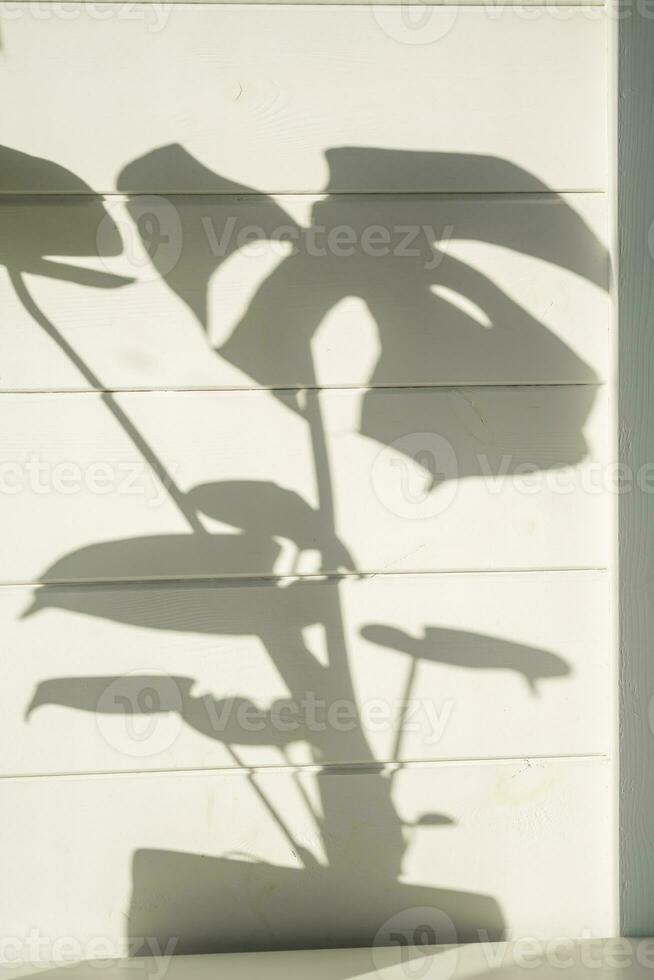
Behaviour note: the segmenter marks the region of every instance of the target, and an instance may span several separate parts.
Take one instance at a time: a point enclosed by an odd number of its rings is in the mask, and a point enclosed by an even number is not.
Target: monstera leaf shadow
[[[151,186],[160,194],[174,193],[183,172],[199,193],[196,200],[178,202],[185,247],[173,269],[162,268],[162,278],[193,312],[206,332],[222,311],[207,307],[211,276],[239,249],[241,230],[269,241],[292,232],[293,249],[259,286],[242,317],[216,352],[249,379],[282,397],[281,388],[318,385],[311,343],[327,314],[344,298],[357,297],[366,304],[378,329],[379,354],[362,401],[360,433],[385,445],[394,444],[405,433],[425,430],[425,407],[419,398],[405,399],[401,420],[375,397],[375,386],[432,385],[438,380],[442,350],[447,350],[447,381],[469,378],[477,368],[488,383],[507,384],[507,366],[517,361],[536,365],[542,382],[584,382],[588,385],[566,409],[566,428],[577,437],[562,441],[561,457],[554,459],[538,443],[550,445],[551,419],[545,410],[532,420],[531,463],[544,470],[577,463],[587,451],[582,429],[594,399],[595,372],[557,336],[481,272],[456,258],[447,247],[451,240],[483,242],[538,259],[578,275],[601,290],[609,289],[610,269],[607,251],[590,227],[562,196],[552,194],[542,182],[507,160],[480,155],[420,152],[345,146],[326,151],[330,179],[312,213],[312,226],[305,230],[284,210],[280,199],[256,195],[256,211],[247,204],[257,192],[216,174],[177,144],[156,149],[127,165],[118,178],[118,187],[128,194],[134,187]],[[480,186],[491,172],[495,183],[522,190],[510,205],[479,196],[458,203],[456,227],[446,229],[423,224],[428,196],[400,197],[402,226],[422,231],[400,262],[393,252],[368,254],[360,247],[345,255],[329,248],[314,250],[312,234],[347,226],[359,242],[379,216],[379,198],[339,193],[343,187],[365,186],[365,174],[372,170],[390,187],[409,172],[412,186],[434,186],[439,169],[459,173],[462,187]],[[197,212],[202,193],[221,194],[220,226],[213,231],[222,248],[210,250]],[[512,433],[492,433],[480,448],[500,457],[515,443]],[[439,432],[451,441],[462,421],[454,414],[438,420]],[[474,462],[463,459],[457,477],[479,474]],[[534,196],[548,193],[548,207],[534,203]],[[140,206],[138,194],[129,205],[137,218]]]
[[[151,629],[259,637],[293,698],[309,690],[357,703],[339,591],[304,581],[280,584],[275,577],[282,538],[299,552],[317,550],[331,572],[354,571],[352,556],[338,534],[328,450],[319,397],[291,400],[279,386],[318,386],[311,341],[327,313],[345,296],[362,298],[377,324],[380,352],[361,403],[360,433],[386,446],[423,427],[426,395],[417,388],[400,413],[391,397],[381,411],[374,387],[433,384],[439,349],[445,344],[463,370],[466,357],[499,364],[530,352],[546,378],[582,381],[574,400],[532,419],[530,462],[547,470],[579,461],[587,451],[583,428],[594,399],[594,373],[568,346],[481,273],[448,254],[444,237],[432,229],[422,241],[417,258],[397,266],[391,259],[309,255],[300,226],[274,198],[258,196],[259,237],[267,241],[289,227],[299,242],[258,288],[239,322],[216,353],[242,372],[250,384],[266,386],[306,420],[317,485],[317,507],[272,481],[216,480],[185,491],[171,479],[156,452],[107,392],[104,401],[163,483],[189,525],[189,532],[95,543],[57,560],[45,572],[26,617],[54,608]],[[300,839],[246,766],[245,778],[286,840],[298,866],[275,865],[251,855],[198,856],[143,847],[134,854],[129,935],[180,939],[176,952],[369,944],[382,923],[403,909],[438,908],[454,926],[457,940],[503,937],[502,910],[492,896],[409,884],[402,865],[413,831],[447,833],[453,818],[428,813],[411,824],[402,821],[393,795],[393,779],[401,764],[389,773],[373,755],[360,719],[345,739],[330,732],[307,739],[315,757],[319,807],[306,802],[319,848]],[[117,182],[128,196],[146,173],[152,194],[172,195],[181,188],[181,174],[192,174],[197,194],[189,205],[179,202],[183,246],[179,261],[158,274],[210,333],[209,285],[214,272],[239,248],[238,224],[252,190],[215,174],[178,145],[159,148],[126,166]],[[173,678],[173,692],[149,675],[62,677],[43,681],[34,692],[26,715],[47,718],[46,705],[93,712],[178,713],[194,731],[230,747],[259,743],[228,721],[220,731],[205,720],[243,705],[260,714],[260,743],[287,750],[288,742],[271,726],[271,707],[259,708],[244,693],[231,698],[194,694],[194,680],[184,672]],[[456,236],[508,248],[560,266],[604,290],[608,287],[607,253],[581,218],[561,198],[535,228],[520,201],[507,213],[490,205],[481,228],[478,208],[463,209]],[[311,214],[314,227],[348,223],[362,231],[371,213],[334,189],[359,184],[372,158],[392,176],[411,169],[420,176],[453,162],[470,187],[476,169],[489,169],[529,196],[548,189],[506,161],[484,157],[341,146],[327,152],[331,180]],[[512,670],[523,675],[531,691],[541,679],[566,676],[568,666],[552,653],[473,634],[429,627],[417,639],[389,624],[365,627],[363,636],[378,646],[458,668]],[[46,255],[97,255],[97,222],[106,218],[102,204],[83,182],[58,168],[55,182],[86,197],[93,209],[67,237],[54,216],[39,248],[34,230],[15,251],[8,238],[0,243],[23,270],[83,281],[88,271],[62,269]],[[192,210],[203,194],[219,194],[227,203],[223,218],[236,221],[219,252],[207,248]],[[200,618],[183,585],[174,609],[152,579],[210,577],[211,581],[193,587],[210,589],[215,602],[211,613]],[[227,574],[247,593],[253,574],[269,578],[272,598],[265,609],[243,603],[242,613],[223,601]],[[100,381],[34,304],[16,267],[10,272],[21,301],[78,366],[91,386],[103,391]],[[140,580],[138,604],[126,602],[115,587],[71,588],[65,583],[121,581]],[[504,409],[490,455],[515,445],[517,421]],[[302,631],[318,623],[324,631],[328,662],[319,663],[308,648]],[[435,424],[454,445],[460,444],[461,414],[456,409]],[[43,167],[45,185],[49,162],[21,159],[8,150],[7,167]],[[559,457],[551,457],[552,431],[561,426],[568,433]],[[472,451],[460,460],[458,478],[478,475]],[[467,299],[465,308],[434,292],[434,284]],[[419,223],[423,204],[419,195],[405,206]],[[235,533],[207,531],[207,520],[229,525]],[[105,692],[118,684],[119,704],[107,707]],[[98,272],[106,287],[125,284]],[[135,195],[128,204],[134,218],[140,206]]]
[[[152,263],[168,286],[188,307],[205,330],[209,329],[208,289],[211,277],[242,245],[241,233],[247,231],[251,242],[253,231],[252,224],[240,216],[246,210],[246,202],[255,192],[251,188],[228,179],[210,170],[178,144],[171,144],[152,151],[127,165],[117,179],[118,190],[127,192],[134,186],[148,186],[152,194],[169,195],[177,188],[187,186],[190,181],[196,189],[197,198],[185,199],[176,209],[180,222],[179,233],[183,246],[177,261],[171,266],[162,250],[148,247],[151,241],[144,238]],[[271,237],[275,230],[283,227],[297,230],[297,223],[271,198],[257,195],[257,233],[261,238]],[[214,229],[214,241],[207,238],[206,215],[202,214],[203,199],[202,195],[220,195],[223,200],[232,204],[224,227]],[[140,233],[147,228],[139,219],[141,215],[140,201],[137,195],[127,205]]]

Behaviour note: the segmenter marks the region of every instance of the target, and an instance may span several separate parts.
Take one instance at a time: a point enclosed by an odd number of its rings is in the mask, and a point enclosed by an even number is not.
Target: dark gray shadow
[[[362,635],[370,642],[406,653],[413,657],[458,667],[486,670],[512,670],[522,675],[531,691],[535,693],[537,681],[549,678],[561,678],[570,674],[570,668],[565,660],[546,650],[508,642],[498,638],[461,630],[425,626],[422,637],[414,637],[395,627],[378,624],[372,624],[362,629]]]
[[[275,387],[316,385],[310,341],[327,312],[345,297],[360,297],[368,306],[378,328],[381,353],[369,382],[372,386],[460,383],[475,375],[475,366],[483,367],[483,378],[495,383],[506,382],[506,365],[528,356],[538,368],[541,381],[596,381],[592,371],[557,337],[481,273],[446,252],[450,231],[444,226],[453,197],[433,195],[342,195],[332,189],[343,185],[343,173],[350,173],[352,182],[365,186],[365,175],[372,168],[391,172],[454,170],[471,177],[490,168],[507,173],[507,183],[527,189],[537,195],[548,192],[548,206],[539,205],[529,193],[513,197],[510,207],[493,195],[472,195],[457,202],[455,239],[488,242],[556,264],[607,290],[610,268],[605,248],[564,198],[550,193],[545,185],[506,160],[462,154],[425,153],[344,146],[326,152],[331,176],[325,191],[327,196],[313,207],[313,230],[320,236],[301,235],[293,240],[293,252],[262,284],[245,315],[219,353],[262,385]],[[224,245],[213,254],[196,211],[201,207],[211,216],[211,202],[196,198],[174,198],[182,221],[184,247],[181,261],[162,277],[207,328],[206,296],[210,277],[236,250],[239,232],[258,225],[261,239],[291,238],[300,228],[275,199],[258,195],[207,170],[178,145],[159,148],[125,167],[117,183],[123,191],[150,178],[161,193],[179,184],[179,173],[190,174],[200,192],[223,195],[213,234]],[[419,235],[397,251],[362,248],[363,231],[382,219],[421,230]],[[347,225],[357,236],[350,255],[324,250],[323,231]],[[489,319],[490,328],[431,290],[437,284],[470,300]],[[448,350],[446,378],[438,376],[442,350]],[[131,207],[138,215],[138,198]]]
[[[171,980],[208,980],[216,975],[216,970],[227,971],[233,980],[252,980],[253,974],[258,978],[264,967],[269,980],[306,980],[307,976],[314,980],[357,980],[374,970],[387,972],[398,968],[411,969],[416,977],[425,976],[429,965],[440,957],[458,956],[459,946],[432,946],[423,944],[411,947],[377,948],[373,951],[368,949],[346,948],[331,951],[329,955],[317,955],[312,951],[294,950],[287,956],[284,950],[267,958],[267,963],[253,962],[250,956],[223,955],[218,963],[213,959],[170,956],[153,941],[154,955],[134,963],[127,963],[123,960],[89,960],[52,968],[41,967],[31,974],[20,974],[22,980],[92,980],[102,962],[102,976],[108,980],[124,980],[126,970],[137,968],[140,976],[149,980],[160,980],[164,974]],[[518,979],[518,966],[511,973],[505,966],[500,977],[492,970],[494,980]],[[537,968],[534,972],[538,980],[550,980]],[[491,977],[491,972],[483,974],[484,980]]]
[[[259,589],[256,604],[245,600],[238,610],[231,586],[214,585],[202,587],[216,597],[213,606],[198,602],[198,586],[175,586],[174,597],[169,589],[145,585],[141,592],[138,612],[132,616],[125,612],[124,590],[95,587],[40,590],[46,597],[34,610],[46,608],[50,602],[57,608],[158,629],[221,635],[257,635],[291,686],[289,696],[263,709],[244,697],[217,698],[209,693],[194,695],[194,677],[149,675],[61,677],[47,680],[37,685],[25,717],[41,706],[55,705],[89,712],[150,715],[171,712],[179,714],[187,725],[204,736],[227,745],[271,745],[285,750],[296,741],[310,744],[316,758],[332,763],[372,763],[369,751],[354,757],[355,729],[365,741],[359,717],[352,717],[352,728],[341,732],[326,725],[324,708],[308,723],[300,718],[295,724],[278,725],[286,705],[299,705],[308,692],[329,693],[332,704],[348,693],[339,689],[339,682],[299,644],[297,638],[305,627],[328,620],[330,603],[334,614],[338,610],[332,588],[321,583],[299,583],[282,590],[271,587],[262,595]],[[567,677],[571,672],[566,660],[548,651],[464,631],[426,627],[423,638],[417,640],[398,628],[372,625],[361,630],[367,641],[405,653],[415,660],[427,660],[459,668],[481,670],[511,670],[524,677],[531,694],[537,695],[537,681]],[[244,582],[239,588],[246,591],[254,586]],[[229,590],[224,602],[220,592]]]
[[[210,277],[243,246],[239,242],[239,233],[247,227],[258,226],[260,239],[271,239],[275,231],[284,228],[297,229],[297,224],[272,198],[265,195],[253,196],[253,189],[222,177],[207,168],[180,146],[176,144],[162,147],[131,163],[122,171],[117,182],[118,191],[132,184],[132,174],[136,177],[146,168],[152,183],[152,193],[161,193],[160,188],[172,182],[172,186],[185,186],[184,180],[191,179],[198,192],[174,201],[180,220],[180,233],[183,247],[178,260],[171,269],[165,251],[157,247],[157,239],[142,235],[144,231],[157,234],[157,227],[138,222],[142,212],[137,201],[132,202],[131,211],[154,266],[171,289],[188,307],[206,331],[208,324],[207,294]],[[212,228],[215,238],[208,237],[206,199],[199,195],[223,195],[234,204],[226,218],[226,226]],[[256,221],[253,216],[252,203],[256,209]]]
[[[180,935],[179,953],[252,950],[352,947],[370,946],[382,924],[402,910],[437,909],[456,924],[457,942],[479,941],[480,936],[503,937],[504,925],[498,903],[490,896],[402,883],[395,878],[396,871],[378,844],[387,829],[381,819],[372,817],[384,787],[380,777],[356,775],[345,777],[325,773],[319,780],[321,794],[350,815],[354,847],[349,857],[338,862],[338,841],[327,824],[321,828],[330,863],[327,867],[308,861],[303,869],[283,868],[260,861],[208,857],[145,849],[135,853],[133,868],[134,889],[130,911],[130,928],[134,936],[156,936],[163,942],[172,935]],[[366,795],[353,793],[349,784],[354,781],[368,783]],[[452,942],[449,932],[434,936],[436,942]],[[157,912],[154,918],[148,902],[157,895]],[[351,858],[357,847],[358,861]],[[327,788],[326,779],[336,784]]]
[[[146,536],[94,543],[63,557],[42,573],[41,581],[55,583],[130,579],[185,578],[193,576],[270,576],[282,549],[277,538],[284,538],[292,544],[296,561],[304,550],[318,550],[322,557],[322,571],[355,571],[355,564],[344,543],[329,530],[319,509],[313,508],[297,493],[269,481],[231,480],[199,485],[183,495],[186,509],[195,515],[205,515],[233,527],[238,533],[207,533],[200,524],[192,533]],[[292,565],[287,573],[295,573]]]
[[[39,185],[53,178],[60,184],[68,206],[63,210],[60,198],[38,195],[3,199],[3,219],[0,228],[0,263],[6,266],[12,278],[29,274],[38,275],[97,288],[113,288],[130,284],[132,279],[51,259],[50,255],[65,256],[113,257],[121,254],[123,247],[120,233],[108,213],[101,197],[95,194],[89,186],[73,173],[55,163],[0,145],[0,171],[4,174],[22,173],[29,184]],[[98,240],[98,228],[103,223],[101,246]]]
[[[484,171],[504,172],[507,184],[527,192],[513,197],[510,207],[494,195],[470,195],[457,203],[455,238],[486,242],[555,264],[606,290],[611,276],[606,248],[561,195],[552,195],[540,181],[506,160],[482,156],[343,147],[327,151],[330,176],[323,199],[314,205],[309,235],[274,199],[215,175],[177,145],[160,148],[129,164],[118,178],[118,188],[126,191],[148,179],[161,193],[180,185],[180,174],[191,175],[199,191],[220,195],[221,208],[213,215],[211,202],[198,196],[172,198],[180,216],[184,244],[180,261],[161,276],[208,330],[207,296],[210,277],[237,249],[239,233],[247,228],[264,240],[293,239],[293,250],[261,284],[244,315],[217,353],[299,413],[303,411],[283,387],[318,385],[311,343],[324,317],[344,298],[357,297],[366,304],[378,328],[380,354],[367,384],[374,387],[465,383],[476,376],[499,386],[516,376],[506,365],[521,364],[532,383],[596,382],[594,372],[565,343],[478,270],[449,254],[446,226],[452,197],[434,210],[440,195],[343,195],[332,190],[348,184],[364,186],[373,161],[375,173],[432,173],[443,167],[473,181]],[[571,438],[558,441],[560,457],[551,458],[552,432],[558,424],[549,411],[531,420],[528,459],[517,457],[513,432],[494,432],[488,465],[495,468],[505,454],[512,455],[512,468],[527,462],[543,470],[577,463],[587,451],[582,429],[595,397],[595,389],[578,387],[565,406],[565,431]],[[402,413],[371,390],[362,401],[360,432],[386,445],[408,433],[433,430],[456,444],[456,418],[430,419],[427,392],[410,399],[402,392]],[[406,255],[371,253],[361,246],[365,229],[380,221],[380,216],[394,226],[422,229]],[[357,244],[347,256],[316,246],[327,230],[345,226],[353,230]],[[444,296],[434,293],[433,287],[441,287],[464,298],[486,318],[488,326]],[[480,474],[477,458],[460,460],[458,478]],[[213,220],[213,239],[223,245],[211,249],[199,213]],[[129,205],[137,223],[142,209],[138,197]],[[441,376],[442,351],[447,350],[445,374]],[[548,207],[536,197],[548,192]]]
[[[543,379],[586,381],[575,398],[534,423],[528,461],[545,470],[579,461],[586,451],[582,428],[594,398],[593,372],[564,344],[482,274],[449,256],[437,233],[428,232],[415,259],[400,266],[390,257],[311,255],[301,243],[262,283],[240,322],[217,353],[259,384],[278,386],[269,397],[281,399],[307,423],[317,488],[317,508],[273,481],[216,481],[182,492],[151,446],[31,297],[19,271],[11,279],[24,306],[73,361],[161,480],[189,526],[189,533],[97,543],[60,558],[43,573],[42,582],[198,575],[272,575],[282,536],[298,549],[320,551],[323,570],[355,570],[354,560],[338,533],[326,440],[319,399],[279,390],[280,378],[312,388],[318,382],[310,343],[325,314],[345,296],[365,301],[379,328],[380,354],[370,379],[371,386],[435,384],[443,344],[466,378],[472,365],[493,361],[502,383],[502,362],[528,357],[538,363]],[[409,885],[401,880],[411,829],[398,814],[392,794],[392,777],[374,757],[359,719],[346,739],[333,731],[306,734],[317,767],[320,812],[311,809],[324,862],[293,836],[288,824],[252,779],[250,784],[303,868],[286,868],[236,855],[215,857],[142,849],[135,854],[128,928],[130,937],[178,938],[177,952],[370,945],[383,923],[397,912],[429,906],[449,915],[459,941],[503,937],[502,911],[491,896]],[[300,582],[282,589],[272,580],[268,604],[221,605],[222,586],[213,582],[214,609],[203,619],[192,602],[167,603],[165,589],[139,585],[139,603],[130,603],[111,585],[37,589],[28,615],[50,606],[153,629],[259,636],[293,698],[314,690],[326,701],[356,700],[338,588]],[[256,208],[262,241],[279,236],[282,226],[295,235],[299,227],[277,202],[211,172],[177,145],[155,150],[124,168],[117,186],[127,192],[147,173],[152,193],[173,191],[192,169],[196,188],[229,202],[222,219],[236,222],[226,248],[215,255],[198,229],[198,197],[178,199],[184,248],[172,271],[158,265],[157,249],[148,248],[153,266],[208,331],[207,293],[210,276],[239,247],[234,230],[244,226],[251,202]],[[534,227],[526,195],[508,212],[479,194],[462,209],[458,235],[507,247],[560,265],[604,289],[608,283],[607,257],[596,237],[563,200]],[[374,194],[358,199],[333,193],[334,188],[361,185],[372,158],[393,173],[427,173],[444,163],[457,165],[464,187],[483,168],[536,195],[548,189],[508,162],[492,158],[351,148],[329,150],[330,184],[312,212],[315,226],[345,223],[362,231],[377,205]],[[478,636],[461,637],[428,626],[423,640],[414,640],[392,626],[368,626],[363,633],[369,640],[413,655],[471,667],[519,670],[532,688],[540,677],[564,677],[567,666],[553,654]],[[116,710],[143,714],[175,710],[196,730],[231,747],[246,744],[246,733],[230,724],[221,732],[205,720],[228,706],[251,705],[246,696],[195,698],[192,677],[175,678],[175,703],[156,677],[123,678]],[[424,427],[427,392],[416,391],[400,403],[390,394],[383,407],[373,390],[364,398],[360,432],[384,445]],[[89,711],[104,711],[103,693],[117,677],[52,678],[35,690],[28,713],[47,703]],[[52,164],[5,150],[8,169],[31,165],[72,193],[89,194],[83,182]],[[21,257],[22,269],[38,269],[59,234],[56,214],[51,238],[30,232],[28,248],[7,251]],[[320,665],[302,640],[302,627],[319,623],[324,629],[329,663]],[[490,322],[491,330],[431,290],[436,283],[466,297]],[[420,221],[431,196],[396,198],[403,222]],[[68,239],[74,254],[94,254],[95,233],[84,227]],[[508,445],[516,463],[513,421],[508,417],[493,446],[499,460]],[[271,708],[260,712],[262,745],[288,746],[271,727]],[[563,426],[569,437],[556,460],[550,452],[552,429]],[[208,534],[201,516],[224,521],[238,534]],[[435,419],[430,426],[458,445],[453,421]],[[417,825],[438,828],[453,818],[427,812]],[[459,461],[462,478],[480,473],[472,455]],[[89,225],[105,217],[101,202]],[[136,197],[129,205],[135,219],[140,205]],[[246,596],[252,583],[238,583]]]

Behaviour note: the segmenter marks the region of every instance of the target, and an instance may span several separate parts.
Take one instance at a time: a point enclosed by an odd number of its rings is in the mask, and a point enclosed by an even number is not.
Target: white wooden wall
[[[602,5],[492,5],[52,4],[0,8],[3,113],[0,185],[1,304],[0,582],[4,702],[0,766],[2,929],[24,953],[35,929],[45,956],[66,936],[88,956],[126,941],[153,952],[175,939],[178,952],[390,943],[426,924],[440,941],[494,936],[607,935],[614,929],[611,686],[611,413],[607,17]]]

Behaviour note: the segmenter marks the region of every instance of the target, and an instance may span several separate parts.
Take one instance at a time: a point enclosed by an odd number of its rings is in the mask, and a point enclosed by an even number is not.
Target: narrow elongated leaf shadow
[[[344,543],[326,527],[321,511],[310,506],[299,494],[270,481],[248,480],[226,480],[199,485],[184,493],[178,489],[178,500],[183,503],[184,512],[198,527],[194,532],[128,538],[91,544],[61,558],[42,573],[41,582],[113,581],[123,579],[158,579],[209,576],[269,576],[274,573],[282,551],[280,540],[287,542],[292,559],[285,570],[288,575],[295,574],[303,552],[316,551],[321,555],[321,571],[356,571],[355,562]],[[235,528],[239,533],[207,532],[199,522],[202,515]],[[39,607],[41,597],[38,591],[35,595],[35,608]]]
[[[0,145],[0,169],[4,173],[21,172],[28,183],[39,186],[43,176],[53,175],[70,196],[68,208],[62,209],[60,200],[44,201],[39,198],[23,197],[16,203],[3,202],[3,224],[0,230],[0,263],[6,267],[15,285],[27,274],[37,275],[101,289],[124,286],[134,282],[131,278],[58,260],[62,257],[112,257],[121,254],[123,245],[118,229],[110,217],[101,197],[76,175],[55,163]],[[98,227],[103,223],[102,250],[99,256]],[[22,286],[21,296],[26,295]],[[75,356],[70,349],[69,356]]]
[[[424,628],[422,637],[415,638],[400,629],[379,624],[372,624],[362,629],[362,636],[373,643],[408,654],[413,657],[467,669],[496,670],[512,670],[522,675],[532,693],[537,693],[537,682],[542,679],[564,677],[571,673],[569,666],[563,659],[549,651],[508,642],[496,637],[474,634],[468,631],[430,627]]]

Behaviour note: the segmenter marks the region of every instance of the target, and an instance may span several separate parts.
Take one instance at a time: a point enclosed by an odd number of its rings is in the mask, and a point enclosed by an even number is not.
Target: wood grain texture
[[[599,754],[609,752],[608,702],[607,585],[603,572],[378,577],[365,580],[196,586],[56,587],[0,590],[5,654],[3,685],[8,707],[0,721],[4,749],[0,773],[12,775],[222,767],[327,763]],[[341,642],[334,649],[335,625],[341,614],[346,628]]]
[[[216,188],[231,194],[253,189],[267,192],[483,190],[487,191],[602,190],[606,185],[606,19],[598,8],[566,8],[563,16],[537,9],[528,16],[513,7],[490,12],[476,7],[418,9],[420,28],[416,34],[405,7],[135,5],[136,16],[121,16],[121,5],[102,7],[102,20],[80,5],[65,17],[38,20],[39,44],[34,45],[35,19],[9,4],[2,39],[7,55],[0,70],[0,82],[16,93],[3,113],[3,144],[41,159],[28,166],[7,152],[0,162],[2,192],[59,191],[198,191]],[[61,106],[71,124],[62,126]]]
[[[164,197],[148,195],[131,199],[29,198],[0,202],[0,252],[10,257],[0,280],[0,303],[5,314],[0,342],[0,385],[4,390],[247,387],[258,386],[585,383],[607,379],[609,296],[606,198],[601,195],[463,197],[334,195],[325,200],[308,197]]]
[[[346,569],[368,571],[604,567],[607,557],[606,515],[615,474],[606,465],[606,399],[604,389],[589,386],[533,387],[524,388],[335,390],[320,392],[131,393],[119,395],[2,395],[0,405],[7,429],[0,456],[3,499],[0,577],[4,582],[77,581],[305,574]],[[336,534],[319,508],[321,498],[330,500],[335,510]]]
[[[652,325],[654,313],[654,235],[651,228],[654,209],[654,175],[652,169],[654,138],[650,124],[652,95],[651,52],[654,41],[654,24],[641,16],[625,18],[619,29],[618,202],[619,226],[619,459],[627,470],[646,475],[641,490],[621,497],[619,509],[620,783],[620,932],[629,936],[642,935],[654,930],[654,842],[651,819],[654,806],[654,744],[653,725],[654,663],[652,655],[652,633],[654,628],[653,579],[654,499],[651,492],[652,463],[654,459]]]
[[[9,936],[25,937],[36,920],[41,937],[72,936],[84,944],[99,935],[114,943],[129,937],[151,937],[164,952],[169,938],[178,937],[176,952],[368,945],[380,929],[397,927],[396,913],[405,912],[412,928],[428,906],[442,929],[448,915],[460,940],[496,937],[509,930],[513,936],[575,936],[590,928],[606,934],[610,915],[605,886],[611,863],[607,848],[609,767],[603,760],[407,768],[390,780],[390,773],[236,772],[0,782],[0,799],[6,830],[2,842],[2,862],[13,885],[0,896],[0,913]]]

